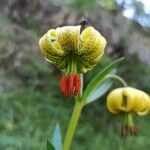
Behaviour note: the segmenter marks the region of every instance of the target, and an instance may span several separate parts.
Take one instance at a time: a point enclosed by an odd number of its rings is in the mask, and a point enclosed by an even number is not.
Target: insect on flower
[[[80,26],[81,24],[80,33],[81,34],[83,30],[89,26],[90,26],[89,22],[85,15],[83,13],[81,16]]]

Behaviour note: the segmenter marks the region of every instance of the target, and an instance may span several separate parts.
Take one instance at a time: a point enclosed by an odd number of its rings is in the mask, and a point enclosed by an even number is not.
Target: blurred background
[[[81,13],[85,14],[89,20],[91,25],[101,32],[107,39],[107,47],[103,58],[93,71],[88,72],[85,76],[85,84],[87,85],[91,78],[102,68],[118,58],[124,56],[125,60],[118,66],[118,73],[127,81],[129,85],[140,89],[150,93],[150,3],[146,0],[58,0],[0,0],[0,150],[46,150],[45,144],[46,138],[51,138],[52,132],[56,123],[60,124],[63,135],[65,134],[72,111],[73,105],[73,101],[69,98],[64,98],[60,92],[59,83],[61,72],[51,64],[48,64],[40,53],[38,45],[39,38],[49,29],[65,25],[75,25],[79,24]],[[150,117],[148,116],[141,118],[135,118],[136,125],[139,129],[139,136],[123,138],[120,135],[120,128],[122,120],[120,116],[111,115],[106,108],[106,95],[99,100],[86,106],[83,111],[77,130],[74,141],[71,150],[147,150],[150,146]],[[114,82],[112,89],[121,85]]]

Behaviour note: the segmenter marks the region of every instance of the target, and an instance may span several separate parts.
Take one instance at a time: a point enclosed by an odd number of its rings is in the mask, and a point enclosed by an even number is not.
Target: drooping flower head
[[[126,87],[122,88],[118,88],[110,92],[107,98],[107,106],[110,112],[115,114],[119,113],[124,112],[134,113],[138,115],[145,115],[149,112],[150,106],[150,100],[149,95],[142,91],[131,87]]]
[[[104,52],[104,49],[106,45],[106,41],[104,37],[96,30],[92,27],[90,26],[86,26],[81,32],[81,27],[83,27],[82,25],[80,26],[69,26],[59,27],[55,29],[51,29],[39,40],[39,44],[41,52],[45,58],[46,60],[55,65],[61,70],[63,71],[64,75],[65,76],[67,76],[61,80],[63,84],[65,83],[66,85],[61,85],[62,92],[66,95],[76,95],[80,92],[77,90],[80,90],[79,86],[77,88],[76,79],[77,77],[70,77],[70,74],[76,74],[75,76],[80,73],[84,73],[94,68],[102,56]],[[80,86],[80,81],[78,79],[78,86],[79,84]],[[70,87],[72,87],[72,91],[70,91]],[[74,85],[69,85],[72,84]]]
[[[62,70],[67,69],[71,64],[73,61],[76,65],[78,74],[79,73],[84,73],[93,68],[98,62],[102,56],[103,55],[106,42],[105,38],[96,30],[92,27],[90,26],[85,29],[80,34],[80,30],[81,26],[63,26],[65,27],[61,27],[54,29],[50,29],[39,41],[39,43],[40,49],[44,57],[50,62],[55,65]]]
[[[142,91],[131,87],[125,87],[123,88],[118,88],[112,91],[111,91],[107,97],[107,107],[110,112],[114,114],[124,113],[125,114],[124,125],[122,129],[122,131],[124,135],[128,133],[126,132],[130,132],[131,135],[135,135],[137,134],[137,130],[134,126],[133,119],[133,114],[140,115],[138,116],[143,116],[149,113],[150,109],[150,99],[149,95]]]

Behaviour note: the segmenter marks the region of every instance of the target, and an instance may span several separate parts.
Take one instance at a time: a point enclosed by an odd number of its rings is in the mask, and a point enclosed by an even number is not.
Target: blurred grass
[[[54,127],[57,122],[59,122],[64,136],[71,113],[73,105],[70,100],[66,100],[60,99],[55,96],[53,91],[45,92],[41,92],[33,89],[27,88],[15,92],[7,93],[0,94],[1,99],[0,104],[0,114],[1,118],[0,123],[0,149],[7,150],[19,150],[17,149],[26,150],[44,150],[46,138],[50,138]],[[149,117],[138,119],[140,118],[135,118],[137,125],[139,129],[139,136],[133,137],[122,138],[119,133],[120,133],[120,123],[122,122],[122,118],[120,116],[116,117],[108,113],[106,109],[104,101],[97,101],[91,105],[87,105],[83,112],[81,117],[73,144],[72,149],[75,150],[79,149],[82,150],[100,150],[98,149],[106,150],[110,149],[115,150],[136,150],[138,149],[147,150],[150,145],[150,141],[149,140],[150,136]]]

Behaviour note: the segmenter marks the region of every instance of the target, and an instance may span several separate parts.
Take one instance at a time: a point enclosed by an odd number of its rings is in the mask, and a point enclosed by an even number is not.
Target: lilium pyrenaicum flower
[[[122,135],[127,135],[128,131],[131,135],[136,135],[137,133],[137,129],[134,125],[133,120],[133,115],[135,114],[141,116],[143,116],[149,113],[150,109],[150,98],[148,94],[140,90],[130,87],[126,87],[122,88],[118,88],[113,90],[108,94],[107,99],[107,107],[110,112],[114,114],[120,114],[124,113],[125,116],[123,125],[122,130]]]
[[[104,52],[104,49],[106,45],[106,41],[104,37],[96,30],[93,27],[89,26],[85,28],[82,32],[80,32],[81,26],[65,26],[63,27],[59,27],[55,29],[51,29],[39,40],[39,44],[41,52],[47,61],[48,61],[56,66],[61,70],[62,70],[66,77],[61,79],[61,88],[65,96],[66,95],[78,95],[79,93],[78,88],[80,84],[80,82],[78,79],[78,74],[87,72],[88,71],[92,69],[98,62],[102,56]],[[77,80],[79,84],[75,86],[76,82]],[[71,83],[69,82],[72,81]]]

